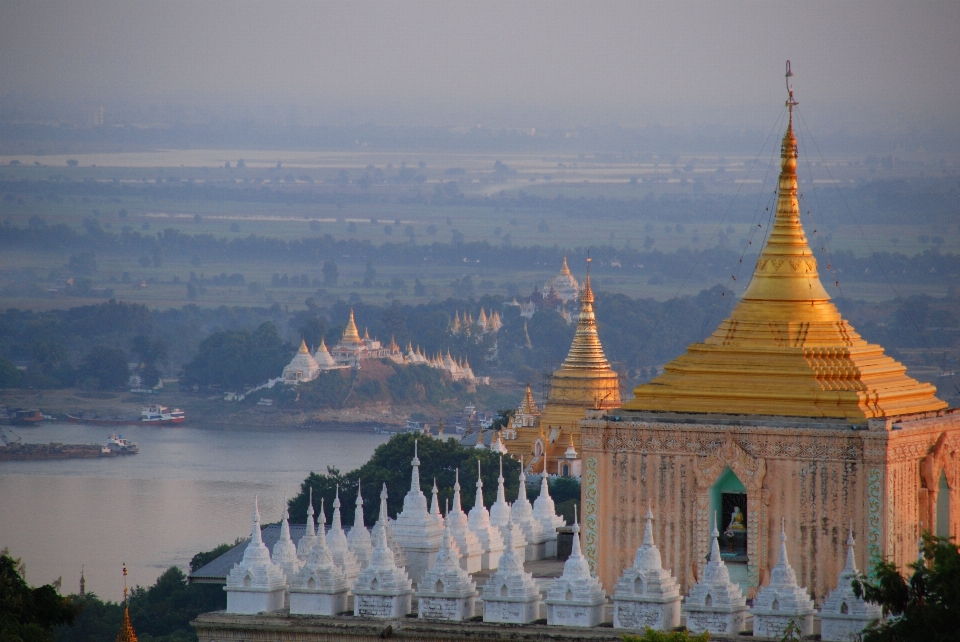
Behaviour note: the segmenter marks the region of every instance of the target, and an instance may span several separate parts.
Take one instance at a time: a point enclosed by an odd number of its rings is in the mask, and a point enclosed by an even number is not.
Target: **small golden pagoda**
[[[691,344],[685,354],[666,365],[662,375],[634,389],[635,398],[624,405],[625,410],[840,418],[865,424],[868,419],[944,409],[947,404],[935,397],[936,388],[905,375],[906,367],[884,354],[881,346],[867,343],[840,314],[821,283],[814,258],[801,225],[797,194],[797,143],[792,126],[793,108],[790,104],[790,120],[781,145],[781,170],[775,219],[747,290],[727,320],[704,342]]]
[[[116,642],[137,642],[137,637],[130,621],[128,601],[128,591],[126,583],[127,571],[125,564],[123,565],[124,587],[124,614],[118,634],[116,638]]]
[[[343,344],[361,344],[363,341],[360,336],[355,322],[353,309],[351,309],[348,323],[343,333],[340,343]]]
[[[540,458],[545,456],[548,472],[556,474],[558,463],[567,448],[568,436],[573,438],[575,445],[579,449],[579,421],[584,418],[588,409],[609,409],[621,407],[619,378],[606,358],[599,339],[593,305],[594,297],[590,283],[588,258],[588,270],[580,297],[581,305],[576,332],[568,355],[560,368],[553,373],[549,393],[538,422],[534,426],[517,428],[515,438],[507,442],[508,451],[513,455],[529,457],[532,469],[542,469],[543,463]],[[528,387],[524,405],[534,404]]]

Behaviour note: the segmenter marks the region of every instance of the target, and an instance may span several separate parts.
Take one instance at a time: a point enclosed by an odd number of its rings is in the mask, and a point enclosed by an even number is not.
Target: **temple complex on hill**
[[[283,370],[282,379],[284,383],[293,384],[312,381],[325,371],[360,367],[363,360],[374,359],[381,360],[386,359],[398,364],[415,365],[426,365],[446,372],[453,381],[462,381],[470,384],[489,383],[489,377],[477,378],[467,360],[452,358],[448,349],[446,355],[439,353],[431,357],[424,355],[418,346],[415,350],[410,343],[405,354],[392,338],[389,345],[383,346],[379,340],[370,338],[367,330],[362,338],[355,323],[353,310],[351,310],[348,322],[339,342],[328,351],[324,339],[313,355],[303,339],[297,354]],[[484,320],[483,327],[496,327],[491,332],[496,332],[501,325],[499,315],[487,317],[481,309],[481,316]]]
[[[571,464],[580,448],[580,436],[579,421],[585,418],[587,409],[602,410],[616,408],[621,404],[619,377],[606,358],[598,336],[594,308],[594,297],[590,283],[588,258],[588,270],[580,296],[580,311],[573,341],[565,361],[552,375],[549,392],[542,411],[538,410],[528,384],[525,397],[503,437],[510,454],[518,457],[523,456],[532,470],[554,475],[572,472]]]
[[[795,104],[791,90],[787,104],[791,118],[783,138],[776,214],[750,283],[728,319],[702,343],[692,344],[655,379],[636,388],[632,399],[619,409],[591,410],[580,424],[586,556],[605,587],[610,589],[642,537],[643,515],[650,504],[658,516],[655,535],[663,544],[663,567],[672,569],[684,592],[704,573],[713,516],[719,516],[720,547],[731,577],[752,598],[778,563],[777,537],[781,532],[798,580],[819,604],[836,585],[844,562],[844,543],[849,529],[867,545],[857,550],[857,565],[868,570],[883,557],[903,568],[917,558],[917,542],[923,530],[956,537],[960,534],[960,415],[935,396],[935,387],[907,376],[905,367],[860,337],[832,303],[818,276],[817,263],[805,236],[798,205],[797,146],[792,117]]]
[[[536,284],[530,296],[519,299],[514,299],[505,305],[519,307],[521,317],[529,319],[539,310],[553,310],[557,312],[569,323],[573,323],[576,319],[576,305],[581,293],[581,286],[571,272],[568,266],[565,254],[560,272],[552,279],[543,284],[542,289]]]

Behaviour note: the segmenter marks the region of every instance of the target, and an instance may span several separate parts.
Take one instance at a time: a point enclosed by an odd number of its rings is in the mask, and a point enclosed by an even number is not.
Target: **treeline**
[[[340,259],[358,263],[370,261],[377,265],[418,265],[462,266],[467,263],[522,270],[555,269],[565,254],[572,264],[581,264],[590,254],[597,275],[638,274],[654,279],[667,278],[728,279],[738,273],[741,280],[751,274],[755,253],[716,246],[701,251],[687,248],[666,252],[601,245],[564,250],[558,247],[494,245],[486,241],[455,243],[387,243],[377,246],[368,240],[336,239],[331,234],[290,240],[252,235],[233,239],[206,234],[189,235],[172,228],[153,234],[126,229],[118,233],[107,231],[94,219],[87,219],[82,233],[64,224],[48,225],[36,216],[28,227],[0,225],[0,248],[24,248],[65,253],[114,252],[131,255],[245,261],[254,256],[264,260],[300,261],[318,266]],[[828,255],[816,252],[823,281],[882,282],[936,284],[955,283],[960,276],[960,254],[942,253],[936,247],[912,256],[894,252],[882,252],[862,257],[846,250]],[[244,275],[222,275],[223,282],[240,285]]]

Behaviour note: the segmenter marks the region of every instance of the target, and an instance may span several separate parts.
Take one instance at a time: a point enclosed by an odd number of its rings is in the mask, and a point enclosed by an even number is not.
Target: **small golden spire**
[[[299,354],[309,354],[309,349],[308,349],[304,339],[302,338],[301,346],[300,346],[299,350]]]
[[[587,257],[587,271],[581,297],[581,306],[576,333],[568,355],[560,369],[577,369],[584,368],[604,370],[610,370],[610,365],[605,356],[598,337],[593,306],[594,298],[590,281],[590,267],[591,259]]]
[[[116,638],[116,642],[137,642],[137,637],[130,621],[128,601],[127,572],[127,568],[124,562],[123,566],[124,590],[124,613],[119,632]]]
[[[349,343],[358,344],[362,342],[354,319],[354,311],[351,309],[348,323],[342,336],[342,343]]]

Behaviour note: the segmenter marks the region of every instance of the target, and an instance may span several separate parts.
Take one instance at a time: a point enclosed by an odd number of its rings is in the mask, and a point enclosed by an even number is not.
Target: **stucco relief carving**
[[[882,471],[877,468],[870,468],[868,472],[867,503],[867,550],[871,577],[875,577],[874,572],[877,562],[881,560],[882,556],[881,542],[882,538],[881,513],[882,500],[881,491]]]
[[[585,449],[619,452],[650,452],[707,457],[731,439],[751,457],[770,459],[783,458],[852,461],[875,460],[883,461],[886,456],[886,445],[881,441],[875,445],[873,439],[843,433],[825,434],[819,431],[784,435],[781,428],[776,434],[765,432],[763,428],[750,426],[691,425],[686,431],[681,424],[644,423],[633,427],[608,424],[606,430],[590,427],[581,428],[582,444]]]
[[[597,522],[597,482],[598,460],[594,457],[587,457],[586,462],[584,497],[583,518],[584,526],[584,552],[589,564],[591,572],[596,573],[598,523]]]

